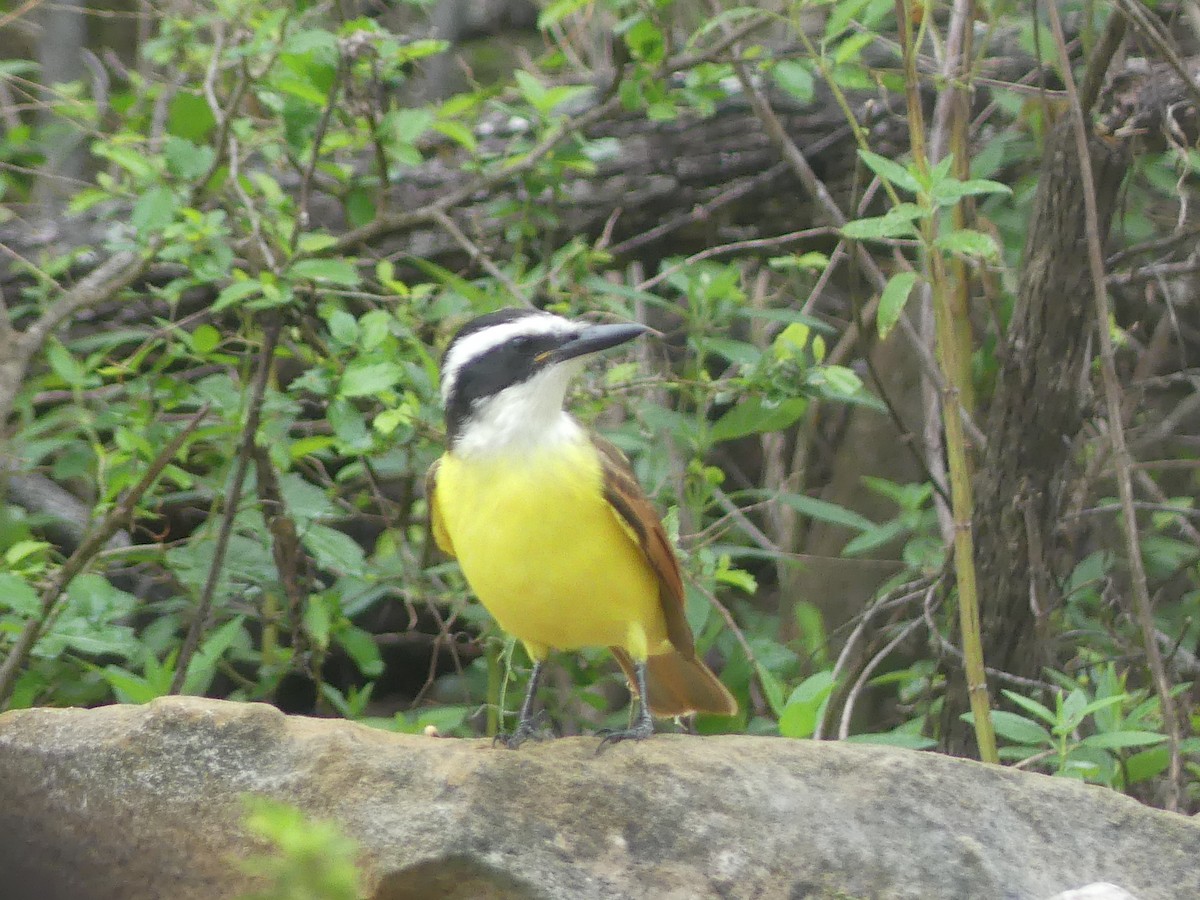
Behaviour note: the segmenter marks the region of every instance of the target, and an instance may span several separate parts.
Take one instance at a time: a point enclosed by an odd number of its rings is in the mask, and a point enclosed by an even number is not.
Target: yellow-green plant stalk
[[[968,449],[962,419],[962,404],[969,375],[960,328],[966,328],[965,314],[955,315],[954,300],[956,292],[940,249],[936,245],[938,222],[932,211],[920,220],[920,232],[935,318],[939,361],[943,382],[941,402],[954,531],[954,557],[964,666],[976,740],[982,761],[998,763],[982,646],[972,527],[973,499]],[[909,0],[896,0],[895,6],[903,48],[909,126],[913,165],[918,175],[928,182],[931,170],[926,149]]]

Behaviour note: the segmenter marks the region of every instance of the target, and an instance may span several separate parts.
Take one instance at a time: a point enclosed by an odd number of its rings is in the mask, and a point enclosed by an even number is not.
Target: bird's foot
[[[608,745],[628,740],[644,740],[652,736],[654,732],[653,721],[647,716],[628,729],[602,729],[598,733],[602,738],[596,750],[597,755]]]
[[[501,732],[496,734],[493,739],[493,747],[500,743],[509,750],[515,750],[524,742],[531,739],[539,741],[544,740],[550,736],[544,728],[544,715],[540,715],[535,718],[523,719],[519,721],[515,730],[511,733]]]

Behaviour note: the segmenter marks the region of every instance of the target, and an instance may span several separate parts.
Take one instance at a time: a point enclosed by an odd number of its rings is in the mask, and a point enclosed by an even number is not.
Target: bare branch
[[[190,435],[207,415],[210,407],[207,403],[188,420],[180,432],[155,459],[142,477],[85,537],[75,551],[55,574],[51,583],[40,598],[40,615],[28,621],[8,655],[0,666],[0,709],[4,708],[12,692],[18,675],[60,599],[71,583],[131,515],[143,496],[174,457]]]
[[[1067,92],[1079,166],[1082,174],[1088,255],[1099,344],[1101,371],[1108,417],[1108,427],[1116,472],[1135,613],[1143,634],[1143,647],[1159,696],[1163,721],[1169,737],[1171,756],[1169,810],[1179,810],[1183,795],[1182,770],[1180,751],[1181,731],[1170,686],[1156,638],[1151,602],[1141,550],[1132,484],[1131,458],[1126,442],[1122,417],[1122,394],[1117,374],[1109,320],[1110,306],[1107,294],[1094,180],[1088,143],[1088,128],[1072,74],[1062,26],[1055,3],[1046,5],[1061,62],[1062,75]]]
[[[177,695],[183,686],[191,660],[197,649],[202,634],[207,630],[213,597],[223,569],[224,559],[240,500],[245,477],[253,454],[267,384],[273,363],[274,351],[281,329],[281,322],[276,315],[268,323],[259,357],[259,365],[252,388],[242,442],[224,502],[224,510],[208,575],[191,624],[177,660],[169,692]]]

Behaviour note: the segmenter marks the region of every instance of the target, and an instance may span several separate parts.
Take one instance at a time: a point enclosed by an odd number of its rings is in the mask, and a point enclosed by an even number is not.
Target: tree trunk
[[[1076,463],[1075,441],[1091,398],[1089,371],[1095,328],[1081,174],[1069,121],[1065,117],[1048,140],[1026,246],[1017,304],[1007,331],[1006,348],[984,430],[988,442],[979,465],[974,519],[985,661],[989,667],[1025,677],[1035,677],[1051,658],[1042,636],[1047,616],[1061,601],[1059,586],[1069,564],[1057,526]],[[1102,243],[1106,238],[1129,157],[1123,145],[1092,138],[1090,146]],[[970,752],[971,735],[958,716],[968,707],[960,672],[956,672],[945,708],[943,736],[949,752]]]

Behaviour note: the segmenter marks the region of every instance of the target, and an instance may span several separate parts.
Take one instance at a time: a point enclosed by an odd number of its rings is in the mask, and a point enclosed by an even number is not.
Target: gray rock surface
[[[1138,900],[1133,895],[1118,886],[1108,883],[1094,883],[1075,890],[1067,891],[1057,895],[1049,900]]]
[[[1100,880],[1120,885],[1142,900],[1200,897],[1200,822],[1147,808],[1103,789],[934,755],[870,746],[745,737],[658,736],[644,743],[616,745],[596,756],[596,739],[567,739],[494,751],[489,742],[393,735],[341,721],[288,717],[266,705],[168,697],[142,707],[116,706],[92,710],[23,710],[0,715],[0,895],[4,900],[233,898],[252,886],[233,860],[254,848],[240,827],[243,793],[259,793],[296,804],[313,816],[335,820],[362,845],[367,886],[377,898],[823,898],[830,900],[1036,900]]]

